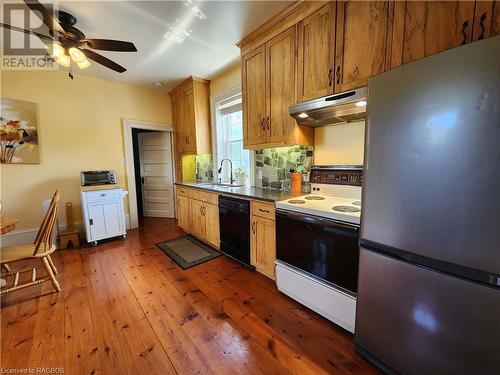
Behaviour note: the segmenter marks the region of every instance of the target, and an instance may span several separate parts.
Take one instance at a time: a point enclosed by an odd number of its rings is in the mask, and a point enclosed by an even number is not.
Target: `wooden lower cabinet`
[[[219,248],[220,244],[219,214],[219,210],[217,205],[208,203],[204,203],[205,228],[205,238],[208,243],[217,248]]]
[[[275,220],[260,216],[252,215],[251,218],[251,264],[255,267],[257,271],[273,279],[275,278],[276,243],[276,239]]]
[[[218,198],[217,194],[210,193],[195,189],[191,189],[177,186],[176,190],[177,198],[177,209],[178,225],[185,231],[192,234],[201,240],[206,242],[212,246],[218,249],[220,245],[219,218],[219,212],[217,202]]]
[[[203,202],[199,201],[195,199],[190,199],[190,215],[191,219],[190,232],[200,238],[205,238],[205,232],[206,226],[205,221],[205,217],[203,214]]]
[[[185,196],[177,195],[177,208],[178,224],[184,231],[189,232],[190,230],[190,205],[189,198]]]

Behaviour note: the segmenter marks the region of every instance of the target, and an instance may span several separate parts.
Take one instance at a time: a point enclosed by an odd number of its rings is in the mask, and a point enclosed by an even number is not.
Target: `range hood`
[[[298,124],[313,127],[318,127],[322,126],[343,124],[356,121],[364,120],[366,114],[367,86],[359,89],[353,90],[331,95],[308,101],[295,104],[289,107],[289,114],[296,119]]]

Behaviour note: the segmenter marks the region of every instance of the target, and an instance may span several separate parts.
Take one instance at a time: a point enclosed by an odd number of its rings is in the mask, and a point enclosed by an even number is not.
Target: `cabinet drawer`
[[[274,204],[252,201],[251,204],[251,214],[254,215],[272,220],[275,220],[275,209]]]
[[[117,199],[122,198],[122,190],[120,189],[111,189],[107,190],[103,190],[91,191],[85,192],[86,198],[88,202],[97,202],[112,199]]]
[[[176,194],[180,196],[182,196],[189,197],[192,190],[193,189],[186,188],[182,186],[176,186]]]
[[[213,204],[218,205],[218,194],[199,190],[193,190],[190,190],[188,194],[190,198],[196,199],[206,203],[210,203]]]

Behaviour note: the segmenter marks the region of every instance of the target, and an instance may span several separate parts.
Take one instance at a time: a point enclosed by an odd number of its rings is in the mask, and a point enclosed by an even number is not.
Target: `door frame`
[[[134,128],[170,132],[171,152],[172,161],[174,161],[174,144],[173,140],[174,136],[173,126],[171,124],[159,123],[127,119],[123,119],[123,127],[125,151],[125,160],[124,160],[127,178],[128,192],[129,216],[129,229],[133,229],[138,227],[138,220],[137,203],[135,181],[134,158],[133,151],[132,128]],[[175,169],[172,164],[172,171],[173,181],[175,181]]]

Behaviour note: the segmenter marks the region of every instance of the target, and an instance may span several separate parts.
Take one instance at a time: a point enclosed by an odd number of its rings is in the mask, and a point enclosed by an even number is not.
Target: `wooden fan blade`
[[[44,24],[48,27],[50,31],[56,31],[64,35],[66,32],[59,23],[53,16],[52,13],[37,0],[24,0],[25,4],[33,11],[35,15],[41,19]]]
[[[89,48],[101,50],[115,51],[124,52],[136,52],[137,50],[134,44],[130,42],[116,40],[102,39],[84,39],[80,41],[86,44]]]
[[[24,29],[14,26],[2,23],[0,23],[0,27],[1,27],[12,30],[22,32],[26,34],[33,35],[38,37],[43,40],[48,40],[53,41],[54,39],[53,37],[42,34],[29,30]]]
[[[104,66],[117,72],[122,73],[126,71],[126,69],[118,64],[103,56],[93,51],[85,49],[81,49],[82,52],[90,59]]]

